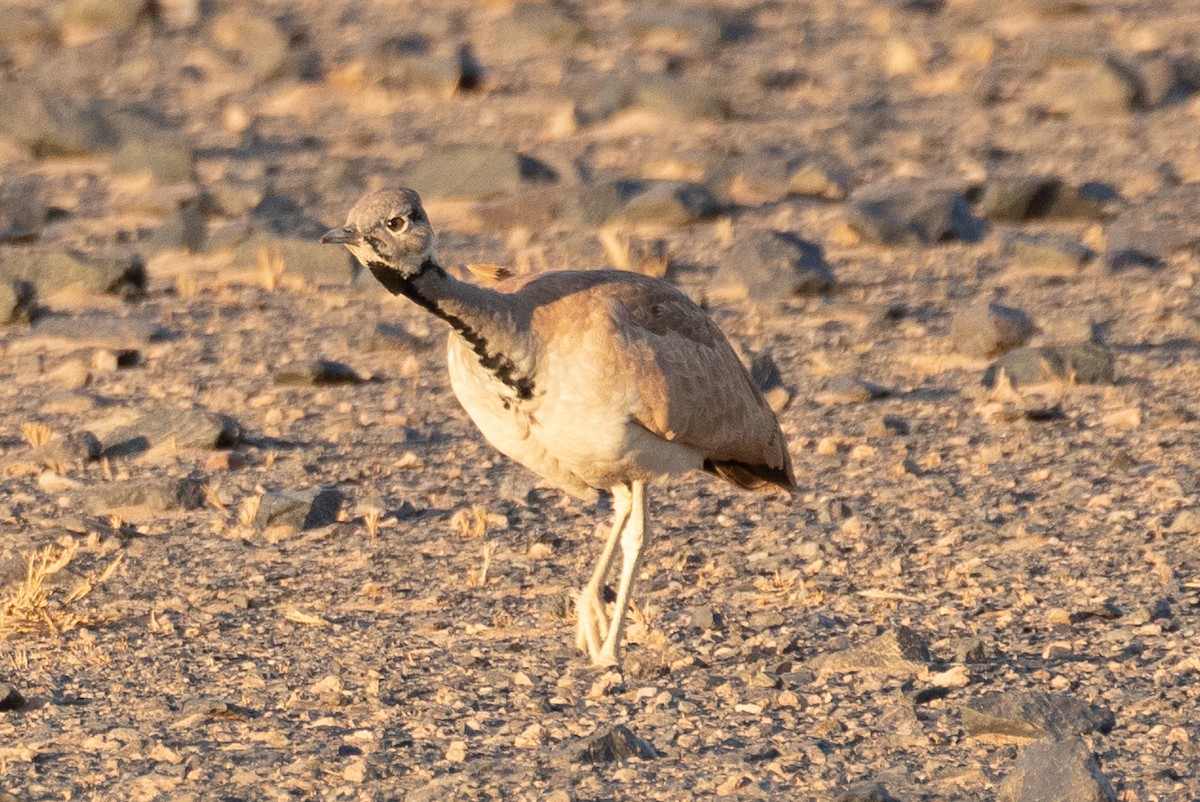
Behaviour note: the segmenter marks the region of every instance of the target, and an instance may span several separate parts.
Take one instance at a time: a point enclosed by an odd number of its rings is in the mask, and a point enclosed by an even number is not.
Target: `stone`
[[[819,403],[860,403],[889,397],[893,392],[888,388],[849,373],[839,373],[829,378],[815,398]]]
[[[1192,535],[1200,535],[1200,507],[1193,506],[1184,508],[1178,511],[1173,518],[1168,531],[1175,534]]]
[[[78,470],[99,456],[101,452],[101,445],[92,433],[87,431],[80,431],[52,439],[44,444],[22,451],[16,451],[0,459],[0,475],[10,476],[39,473],[44,468],[63,475]]]
[[[85,40],[91,36],[128,31],[144,20],[152,19],[156,10],[152,0],[68,0],[56,9],[57,21],[69,41]]]
[[[871,781],[860,781],[850,785],[836,797],[837,802],[901,802],[897,798],[891,795],[884,784]]]
[[[1139,204],[1123,210],[1105,228],[1106,242],[1105,260],[1110,270],[1118,271],[1127,268],[1143,266],[1158,268],[1164,267],[1170,258],[1177,255],[1193,255],[1200,252],[1200,219],[1192,211],[1200,206],[1200,184],[1193,183],[1165,189]]]
[[[159,184],[172,184],[193,181],[195,177],[195,152],[190,142],[179,128],[163,128],[155,130],[144,129],[135,135],[123,135],[121,145],[113,157],[113,169],[117,174],[133,175],[148,174]]]
[[[1052,279],[1069,279],[1078,276],[1094,255],[1089,249],[1077,241],[1045,235],[1015,237],[1009,244],[1010,267],[1024,275]]]
[[[990,179],[984,187],[978,203],[979,213],[992,220],[1019,222],[1044,216],[1062,187],[1062,181],[1054,177],[1028,176],[1002,177]]]
[[[1112,383],[1115,377],[1115,358],[1104,346],[1094,343],[1084,343],[1076,345],[1030,347],[1017,348],[1004,354],[987,368],[982,379],[983,386],[993,387],[1001,370],[1014,386],[1037,384],[1042,382],[1071,380],[1088,384],[1099,384]]]
[[[617,725],[601,731],[588,738],[583,747],[578,753],[576,763],[609,763],[620,762],[632,757],[650,760],[662,756],[651,744],[637,736],[626,725]]]
[[[672,51],[708,54],[724,40],[723,25],[712,10],[698,6],[685,6],[679,7],[652,5],[635,7],[625,18],[625,27],[641,47]]]
[[[0,273],[0,324],[29,320],[35,296],[32,286],[25,282],[21,282],[6,278]]]
[[[0,181],[0,243],[19,243],[33,241],[41,234],[47,213],[42,182],[34,178],[24,179],[6,178]]]
[[[361,383],[365,380],[351,367],[339,362],[319,359],[290,362],[276,369],[272,379],[276,385],[315,385],[356,384]]]
[[[1061,740],[1045,740],[1034,742],[1023,749],[1012,770],[999,788],[998,799],[1002,802],[1116,802],[1117,795],[1109,779],[1105,776],[1095,755],[1081,738],[1074,737]]]
[[[429,41],[422,36],[404,35],[389,38],[377,45],[366,60],[365,71],[370,78],[389,88],[408,91],[424,91],[446,96],[476,88],[482,83],[484,76],[483,67],[475,58],[469,46],[461,45],[454,54],[439,56],[431,54]]]
[[[298,279],[310,286],[348,286],[353,283],[359,271],[351,255],[343,249],[320,244],[316,237],[277,236],[267,231],[255,231],[238,245],[235,253],[234,264],[243,267],[258,265],[269,272],[275,268],[281,272],[273,278],[267,274],[261,277],[268,281],[275,280]]]
[[[42,46],[53,44],[56,37],[55,27],[44,9],[36,7],[21,7],[16,4],[7,3],[0,6],[0,46],[6,45],[30,43]]]
[[[708,219],[718,214],[722,207],[721,203],[707,188],[695,183],[672,180],[633,180],[584,185],[578,196],[578,216],[585,225],[599,226],[609,222],[619,221],[633,225],[680,226]]]
[[[224,13],[214,19],[211,26],[212,38],[216,45],[223,50],[256,82],[266,82],[299,72],[297,66],[291,58],[288,39],[272,19],[262,13],[256,14],[248,9],[239,9]]]
[[[866,241],[884,245],[931,244],[952,240],[975,241],[981,238],[986,227],[982,220],[975,218],[965,197],[958,190],[928,186],[913,181],[871,185],[851,193],[847,223]]]
[[[1002,735],[1034,739],[1046,737],[1061,738],[1093,732],[1108,733],[1115,724],[1115,715],[1109,710],[1063,694],[1032,691],[1002,691],[987,693],[965,703],[961,709],[964,728],[969,735]]]
[[[71,99],[58,97],[21,83],[9,82],[0,85],[0,108],[5,109],[5,114],[0,115],[0,135],[26,147],[36,157],[85,155],[112,152],[120,143],[118,127],[109,101],[97,98]]]
[[[167,334],[166,330],[153,319],[146,317],[122,317],[100,313],[86,313],[77,315],[44,315],[37,320],[33,328],[34,333],[43,338],[59,339],[80,347],[106,348],[116,351],[135,351],[151,343],[162,340]]]
[[[315,488],[289,492],[268,492],[262,496],[254,522],[259,529],[286,527],[296,530],[307,530],[327,526],[337,521],[338,514],[345,499],[341,492],[333,488]]]
[[[820,246],[806,241],[792,234],[757,230],[739,236],[722,258],[715,279],[715,289],[719,292],[758,301],[780,301],[797,295],[821,293],[835,285],[832,269],[824,257]]]
[[[579,103],[579,114],[583,120],[591,122],[605,120],[623,112],[636,110],[671,121],[728,120],[732,113],[729,102],[719,90],[710,85],[699,83],[680,75],[635,73],[606,76],[583,91]]]
[[[565,50],[584,40],[588,34],[586,27],[576,16],[565,9],[548,3],[517,2],[509,13],[492,23],[491,32],[498,51],[506,57],[517,57],[542,54],[547,50]]]
[[[516,192],[523,183],[543,183],[557,181],[557,175],[550,167],[534,159],[522,155],[515,150],[504,146],[480,144],[458,144],[432,147],[404,173],[404,181],[426,199],[459,198],[481,199]]]
[[[1031,104],[1047,114],[1089,119],[1125,115],[1143,106],[1141,82],[1136,72],[1116,57],[1069,54],[1050,54],[1050,63],[1040,81],[1028,90],[1027,95]]]
[[[18,710],[25,705],[26,701],[22,694],[13,686],[7,683],[0,683],[0,712],[5,712]]]
[[[0,249],[0,280],[16,281],[29,286],[37,297],[43,298],[69,287],[76,287],[89,292],[135,295],[145,292],[146,274],[142,260],[137,255],[119,256],[89,256],[55,249],[22,247]]]
[[[162,250],[183,249],[190,253],[199,253],[206,249],[208,241],[208,223],[203,201],[199,198],[184,200],[169,214],[163,220],[159,227],[145,242],[148,247]]]
[[[228,416],[198,408],[176,409],[161,408],[145,414],[131,424],[104,437],[104,455],[111,457],[131,456],[159,447],[186,448],[221,448],[234,446],[240,440],[242,431],[237,422]]]
[[[1022,310],[992,301],[985,301],[968,306],[956,313],[952,322],[950,335],[957,350],[967,354],[983,357],[994,357],[1020,346],[1025,345],[1037,329],[1030,317]]]
[[[928,667],[931,661],[927,639],[915,630],[906,626],[887,631],[859,646],[817,656],[809,661],[807,667],[822,674],[861,672],[886,675],[905,676],[916,675]]]
[[[157,478],[109,483],[98,486],[94,494],[89,495],[87,507],[94,513],[100,514],[124,508],[139,507],[155,512],[199,509],[205,506],[207,499],[203,480],[193,477],[178,478]]]

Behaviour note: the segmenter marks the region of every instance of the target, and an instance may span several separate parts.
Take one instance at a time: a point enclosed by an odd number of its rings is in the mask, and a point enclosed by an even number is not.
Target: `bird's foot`
[[[576,644],[579,650],[588,654],[594,665],[612,665],[616,663],[615,650],[611,647],[605,648],[610,625],[605,604],[599,592],[587,587],[576,600],[577,617]]]

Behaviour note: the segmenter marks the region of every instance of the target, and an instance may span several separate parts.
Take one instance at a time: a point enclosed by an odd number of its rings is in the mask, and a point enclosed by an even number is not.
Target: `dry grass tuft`
[[[47,631],[60,634],[88,624],[87,620],[66,608],[88,595],[95,587],[111,578],[121,563],[124,555],[119,555],[100,572],[86,577],[60,601],[53,598],[53,591],[47,587],[47,580],[70,564],[77,551],[77,546],[72,544],[65,547],[50,546],[24,554],[26,569],[24,580],[16,584],[0,602],[0,636]]]
[[[377,540],[378,525],[382,516],[382,510],[376,507],[371,507],[365,511],[363,517],[364,523],[368,533],[370,542],[374,544]]]
[[[40,423],[27,423],[21,423],[21,433],[24,440],[31,446],[36,448],[44,445],[48,443],[52,437],[53,431],[48,425]]]
[[[482,587],[486,585],[492,561],[496,548],[496,544],[489,541],[483,545],[481,565],[477,572],[472,572],[468,578],[468,586],[475,588]]]
[[[489,515],[486,509],[480,505],[472,505],[471,507],[461,509],[454,513],[450,521],[451,526],[459,532],[463,537],[472,538],[479,538],[486,534],[489,521]]]
[[[238,522],[243,526],[251,526],[254,522],[261,506],[262,494],[256,494],[245,499],[240,506],[238,517]]]
[[[286,270],[286,263],[279,248],[269,249],[265,246],[259,246],[256,250],[256,262],[259,272],[261,285],[269,291],[273,292],[279,288],[283,274]]]

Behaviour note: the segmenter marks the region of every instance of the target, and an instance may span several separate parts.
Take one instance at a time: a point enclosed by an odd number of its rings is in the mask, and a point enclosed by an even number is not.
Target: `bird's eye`
[[[388,229],[394,232],[402,232],[406,230],[409,224],[409,219],[405,216],[395,216],[386,221],[386,225]]]

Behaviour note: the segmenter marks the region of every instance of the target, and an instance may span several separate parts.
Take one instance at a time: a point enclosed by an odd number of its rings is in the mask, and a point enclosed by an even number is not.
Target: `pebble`
[[[578,196],[578,216],[583,224],[594,226],[616,221],[632,224],[646,224],[667,227],[676,227],[711,218],[721,211],[723,205],[708,189],[696,183],[673,180],[651,180],[629,179],[619,181],[591,184],[582,187]]]
[[[950,335],[957,350],[967,354],[983,357],[993,357],[1026,344],[1035,332],[1036,327],[1030,317],[1022,310],[992,301],[982,301],[970,305],[956,313],[952,322]]]
[[[575,763],[615,763],[634,757],[649,760],[655,759],[661,756],[655,747],[635,734],[626,725],[617,725],[600,731],[587,739],[582,749],[577,752]]]
[[[311,488],[285,492],[267,492],[261,497],[254,521],[255,526],[261,530],[279,527],[284,527],[296,530],[308,530],[323,527],[335,523],[344,500],[343,494],[335,488]]]
[[[201,509],[206,503],[205,482],[199,478],[185,477],[181,478],[151,478],[142,480],[108,483],[99,487],[97,491],[89,496],[87,506],[93,513],[103,513],[122,508],[139,507],[154,512]]]
[[[583,23],[573,14],[567,10],[551,4],[534,2],[517,2],[509,13],[492,23],[490,32],[495,44],[497,55],[508,58],[540,54],[547,50],[564,50],[577,44],[586,38],[588,33]]]
[[[303,360],[290,362],[276,369],[273,375],[273,382],[277,385],[312,385],[359,384],[365,380],[351,367],[341,362],[317,359],[318,360]]]
[[[1109,222],[1105,229],[1106,241],[1105,261],[1110,270],[1116,271],[1132,267],[1147,266],[1161,269],[1173,255],[1190,253],[1196,242],[1200,240],[1200,219],[1192,211],[1200,206],[1200,184],[1192,183],[1163,190],[1143,202],[1124,210]]]
[[[906,626],[888,631],[858,646],[817,656],[809,661],[808,668],[823,673],[867,672],[888,675],[916,675],[926,669],[931,662],[927,639],[917,631]]]
[[[12,685],[5,683],[0,683],[0,712],[5,712],[18,710],[25,705],[26,701],[22,694]]]

